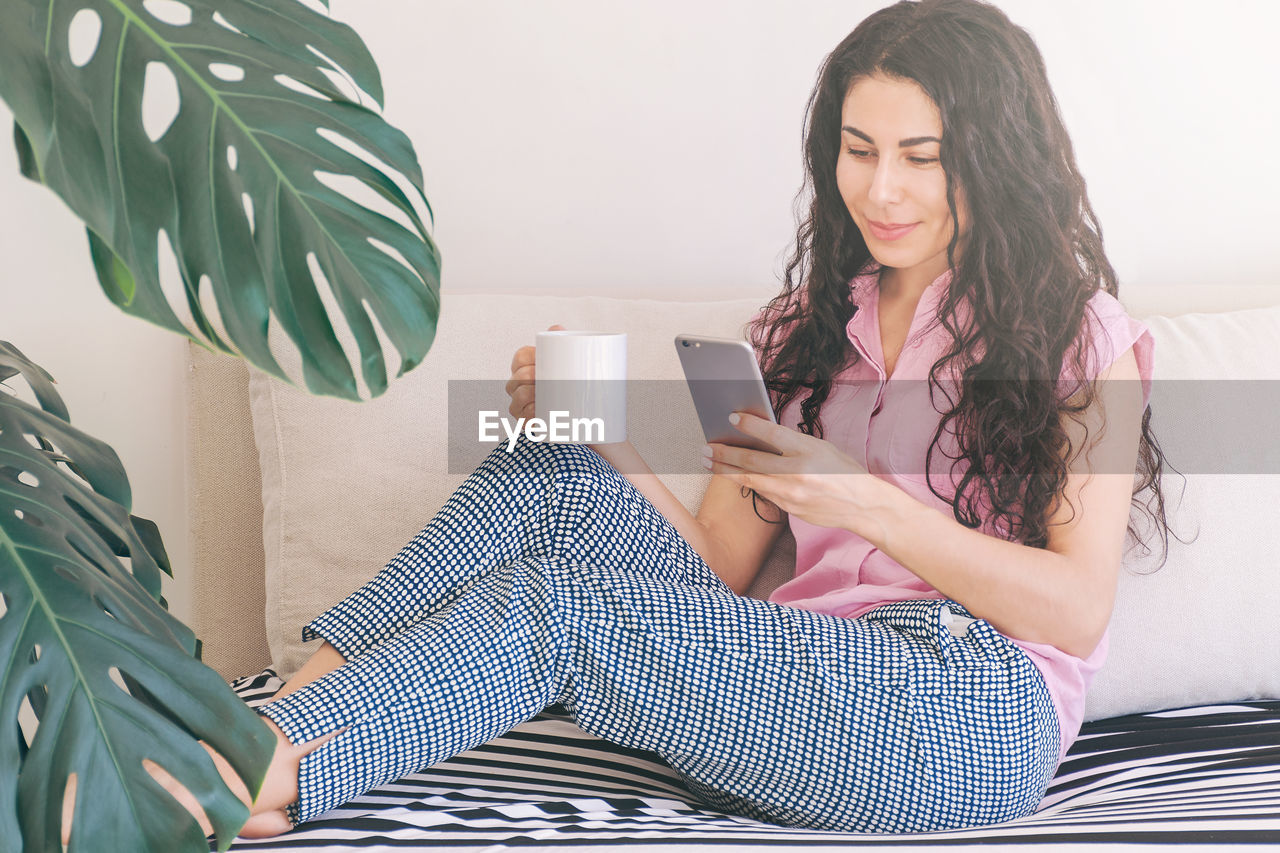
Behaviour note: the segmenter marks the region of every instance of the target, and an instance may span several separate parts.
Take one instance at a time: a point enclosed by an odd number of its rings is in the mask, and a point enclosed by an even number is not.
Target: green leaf
[[[61,851],[62,803],[68,780],[75,773],[77,787],[71,851],[164,851],[209,849],[198,823],[143,768],[145,758],[164,768],[200,801],[214,827],[220,849],[226,849],[249,815],[240,800],[227,788],[198,738],[225,756],[252,792],[259,790],[275,741],[269,729],[216,674],[193,657],[198,644],[189,629],[164,610],[159,577],[170,568],[155,524],[130,514],[130,488],[118,457],[110,447],[72,427],[51,377],[7,342],[0,342],[0,381],[22,376],[41,405],[38,409],[6,391],[0,395],[0,721],[9,733],[0,738],[0,840],[21,839],[24,851]],[[13,730],[25,700],[38,722],[33,733]]]
[[[140,0],[80,0],[68,4],[39,0],[0,0],[0,95],[14,112],[22,172],[52,188],[87,225],[95,268],[105,294],[124,311],[247,359],[264,371],[286,379],[268,346],[268,326],[275,323],[300,349],[306,386],[316,393],[359,399],[352,360],[373,396],[385,391],[389,379],[374,320],[400,355],[400,375],[420,363],[434,338],[439,308],[439,254],[411,199],[393,178],[397,173],[429,214],[418,163],[409,139],[367,106],[349,99],[324,70],[346,77],[377,105],[383,95],[377,67],[354,31],[294,0],[186,2],[190,22],[176,26],[153,15]],[[175,79],[180,107],[170,126],[153,143],[143,122],[144,84],[160,65]],[[179,319],[160,285],[160,235],[162,231],[176,258],[196,334]],[[79,68],[73,63],[69,36],[75,16],[96,15],[101,27],[95,51]],[[382,199],[391,218],[326,185],[317,172],[352,178]],[[320,293],[326,286],[352,334],[356,353],[344,353]],[[226,340],[203,306],[214,302]],[[327,286],[314,280],[307,257],[313,256]]]
[[[36,182],[40,182],[39,169],[34,157],[30,144],[20,126],[15,121],[14,130],[14,141],[19,163],[20,174]]]

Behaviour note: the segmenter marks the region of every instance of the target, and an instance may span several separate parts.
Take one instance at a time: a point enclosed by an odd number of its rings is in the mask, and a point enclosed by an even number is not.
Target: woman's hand
[[[536,346],[523,346],[515,352],[511,366],[511,377],[504,388],[511,399],[508,412],[515,418],[533,418],[535,414],[535,366]],[[563,326],[556,324],[549,327],[548,331],[563,330]]]
[[[710,450],[710,457],[703,462],[713,473],[725,476],[739,485],[751,488],[789,514],[817,526],[851,529],[865,524],[869,512],[876,503],[875,497],[887,484],[872,475],[852,458],[837,449],[832,443],[744,412],[739,412],[729,418],[739,431],[762,440],[781,451],[782,455],[716,443],[706,445],[704,456]]]

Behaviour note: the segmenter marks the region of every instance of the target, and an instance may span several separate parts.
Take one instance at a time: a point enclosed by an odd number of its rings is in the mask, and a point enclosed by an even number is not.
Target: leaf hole
[[[243,80],[245,76],[245,72],[242,67],[226,63],[212,63],[208,66],[210,71],[215,77],[228,82],[239,82]]]
[[[100,596],[94,595],[92,598],[93,602],[109,617],[117,621],[120,621],[109,606],[108,607]],[[123,686],[122,681],[121,684]]]
[[[83,67],[91,61],[98,48],[102,27],[101,17],[93,9],[81,9],[73,16],[68,28],[68,47],[70,60],[75,67]]]
[[[377,104],[377,100],[368,93],[358,87],[354,80],[341,65],[313,45],[307,44],[308,50],[324,62],[325,66],[317,66],[344,96],[355,103],[364,104],[366,100],[370,103]]]
[[[363,380],[363,372],[360,365],[360,348],[340,304],[334,295],[331,286],[315,253],[309,252],[306,259],[317,293],[320,298],[336,337],[341,347],[356,381],[358,399],[366,400],[371,399],[372,395]]]
[[[8,611],[9,607],[9,599],[7,595],[0,593],[0,618],[3,618]]]
[[[77,774],[73,772],[68,775],[62,803],[62,815],[61,828],[62,842],[64,846],[69,845],[73,823],[77,786]]]
[[[213,290],[212,281],[209,275],[205,274],[200,277],[198,284],[198,298],[200,307],[206,320],[220,339],[239,354],[229,336],[222,320],[219,307]]]
[[[29,432],[24,432],[23,434],[28,443],[32,445],[35,448],[41,450],[47,450],[48,448],[46,444],[42,442],[40,438],[36,434]]]
[[[179,114],[180,108],[180,95],[176,77],[168,65],[162,62],[152,61],[147,64],[144,77],[141,120],[148,138],[154,143],[163,137]]]
[[[119,668],[115,666],[111,666],[108,670],[108,675],[112,682],[116,684],[126,694],[130,693]]]
[[[410,218],[400,207],[386,199],[362,180],[354,176],[321,171],[317,171],[313,174],[320,183],[366,209],[379,213],[395,221],[414,235],[418,233],[417,228],[412,222]]]
[[[418,272],[403,255],[397,248],[373,237],[368,237],[367,240],[372,246],[390,257],[399,263],[416,276],[421,277]]]
[[[16,480],[23,484],[34,488],[40,486],[40,480],[33,473],[23,470],[18,473]]]
[[[216,24],[232,32],[243,35],[242,31],[241,31],[233,25],[219,12],[215,11],[213,14],[212,19]]]
[[[256,234],[256,225],[253,201],[251,196],[248,192],[244,192],[241,199],[245,214],[251,234]]]
[[[275,81],[284,87],[308,96],[329,102],[333,101],[330,97],[319,91],[287,75],[281,74],[276,74],[273,78]]]
[[[236,148],[232,145],[227,145],[227,157],[228,167],[233,171],[237,168],[238,160],[238,156]]]
[[[300,388],[306,388],[305,376],[300,361],[298,346],[290,336],[274,310],[268,310],[267,339],[269,351],[275,355],[278,365],[291,385]],[[280,356],[287,353],[287,357]]]
[[[34,664],[38,662],[42,653],[42,647],[38,644],[34,644],[31,650],[29,658],[29,663]]]
[[[182,274],[180,265],[166,230],[161,228],[157,233],[157,263],[161,290],[170,308],[182,324],[189,336],[198,341],[204,341],[204,337],[200,334],[191,309],[186,283]]]
[[[18,717],[19,735],[22,739],[24,744],[29,747],[33,744],[40,723],[29,696],[24,696],[18,707]]]
[[[152,17],[164,23],[174,26],[185,26],[190,24],[192,19],[191,9],[186,5],[175,0],[143,0],[143,6]]]
[[[400,171],[391,167],[382,160],[358,144],[337,132],[324,127],[318,127],[316,131],[322,138],[344,151],[360,159],[368,165],[381,172],[394,182],[413,206],[420,219],[425,222],[431,221],[431,214],[429,208],[419,209],[424,203],[419,194],[420,190]]]
[[[60,456],[55,460],[58,464],[59,472],[65,472],[65,475],[72,477],[87,489],[93,489],[92,485],[83,475],[76,465],[70,460],[65,457]]]
[[[36,528],[43,528],[45,525],[40,517],[29,512],[19,509],[15,509],[14,513],[17,518]]]
[[[164,768],[149,758],[144,758],[141,762],[142,766],[183,808],[187,810],[200,826],[203,832],[207,835],[213,831],[206,813],[195,797],[191,794],[190,790],[174,777]]]
[[[361,304],[367,313],[372,324],[387,366],[389,376],[392,370],[391,365],[396,365],[394,375],[399,376],[406,366],[402,361],[399,351],[385,331],[377,317],[376,313],[371,307],[367,299],[363,299]]]
[[[319,66],[318,70],[326,76],[334,86],[347,100],[353,103],[361,104],[361,95],[359,91],[345,74],[337,72],[330,68]]]
[[[115,560],[117,554],[126,550],[122,541],[112,530],[102,524],[97,518],[71,499],[67,499],[67,503],[73,507],[77,512],[93,529],[100,539],[89,546],[85,546],[73,535],[69,534],[66,538],[68,545],[86,562],[92,566],[100,573],[109,577],[114,574],[106,570],[95,554],[100,554],[103,547],[110,552],[109,560]]]
[[[43,405],[37,397],[29,380],[19,372],[0,382],[0,387],[5,393],[38,409],[43,409]],[[9,381],[17,384],[10,386]]]

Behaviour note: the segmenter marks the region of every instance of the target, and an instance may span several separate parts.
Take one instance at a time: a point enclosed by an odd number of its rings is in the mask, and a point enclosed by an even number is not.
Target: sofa
[[[771,825],[716,811],[697,800],[656,755],[615,746],[582,732],[558,705],[483,746],[389,784],[274,839],[238,841],[233,849],[368,850],[725,845],[744,848],[813,845],[906,849],[987,845],[1217,848],[1223,845],[1280,845],[1280,533],[1279,381],[1280,305],[1218,314],[1143,317],[1157,341],[1152,424],[1178,474],[1166,477],[1168,508],[1176,536],[1159,571],[1160,542],[1129,541],[1111,627],[1108,658],[1089,690],[1084,725],[1034,815],[977,829],[898,836],[821,832]],[[697,463],[702,438],[671,339],[680,332],[742,338],[745,323],[773,292],[701,303],[590,296],[445,292],[436,340],[425,361],[376,399],[354,402],[314,396],[224,355],[188,346],[188,498],[192,522],[193,626],[203,643],[203,657],[252,705],[268,698],[316,646],[301,641],[301,625],[371,577],[411,538],[488,451],[473,426],[480,407],[506,412],[505,384],[513,352],[551,324],[628,333],[628,437],[676,496],[695,513],[710,475]],[[764,598],[794,570],[794,540],[785,532],[748,595]],[[273,346],[288,376],[301,376],[291,347],[277,338]]]

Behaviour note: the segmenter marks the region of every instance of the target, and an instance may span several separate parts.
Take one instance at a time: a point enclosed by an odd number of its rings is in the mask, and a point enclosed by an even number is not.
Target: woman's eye
[[[937,158],[930,158],[910,157],[911,162],[921,165],[925,165],[937,162]]]
[[[856,159],[866,159],[871,156],[871,152],[859,149],[847,148],[848,153]]]

